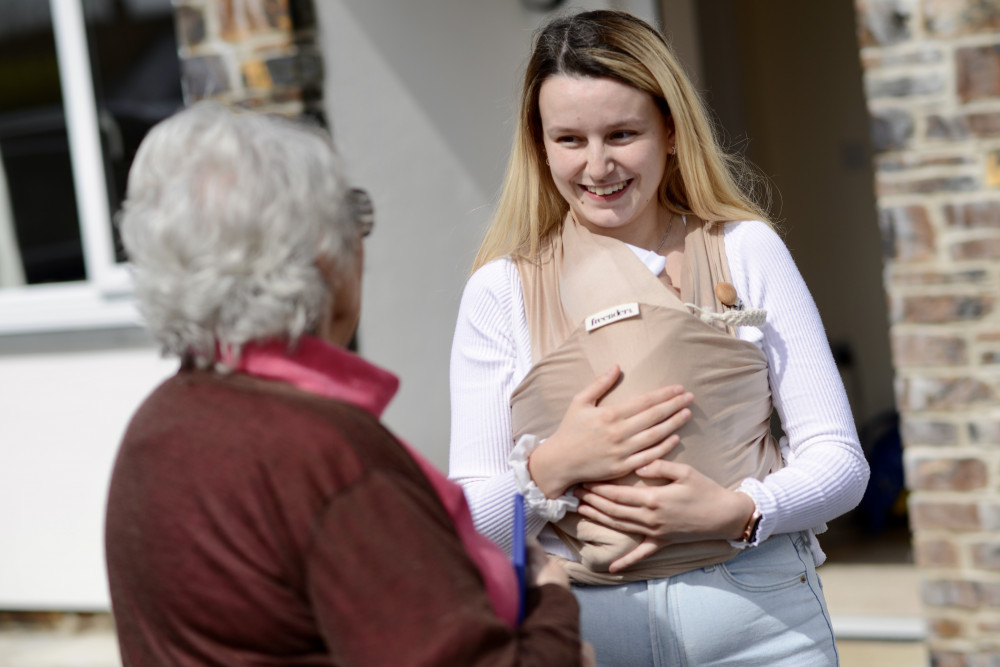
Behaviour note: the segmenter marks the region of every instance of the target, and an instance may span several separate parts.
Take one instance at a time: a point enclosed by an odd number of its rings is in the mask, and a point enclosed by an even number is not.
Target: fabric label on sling
[[[618,305],[599,312],[587,317],[585,321],[586,329],[589,332],[609,324],[623,320],[639,316],[639,304],[635,302]]]

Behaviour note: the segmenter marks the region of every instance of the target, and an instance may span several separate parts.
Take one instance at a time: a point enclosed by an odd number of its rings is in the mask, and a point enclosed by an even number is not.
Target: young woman
[[[825,523],[858,504],[869,477],[848,404],[816,307],[787,250],[742,185],[737,161],[720,150],[698,96],[659,31],[622,11],[593,11],[558,18],[539,32],[525,75],[518,126],[501,199],[462,299],[452,355],[452,477],[465,487],[478,528],[501,544],[510,543],[510,495],[519,490],[528,498],[528,527],[568,569],[582,607],[582,629],[602,665],[671,664],[836,664],[836,648],[815,566],[824,558],[814,535]],[[669,408],[685,407],[658,428],[679,431],[661,444],[669,453],[631,466],[618,452],[622,433],[635,433],[634,402],[657,386],[677,392]],[[773,407],[788,439],[780,450],[768,427]],[[613,363],[622,371],[607,374],[575,397],[571,394]]]

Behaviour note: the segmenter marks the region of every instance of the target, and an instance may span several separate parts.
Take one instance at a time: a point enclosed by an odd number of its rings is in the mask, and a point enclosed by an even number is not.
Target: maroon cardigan
[[[127,429],[115,466],[108,499],[106,541],[108,573],[118,637],[125,665],[545,665],[579,665],[578,607],[570,591],[551,585],[533,591],[528,618],[515,631],[494,614],[477,568],[466,553],[446,511],[414,460],[377,419],[363,410],[278,383],[245,376],[183,370],[160,386],[141,406]]]

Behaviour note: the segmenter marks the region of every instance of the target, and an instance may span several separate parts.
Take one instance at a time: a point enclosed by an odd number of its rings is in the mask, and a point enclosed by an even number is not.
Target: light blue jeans
[[[599,667],[680,667],[741,666],[822,667],[839,664],[828,611],[805,534],[781,534],[772,537],[757,547],[749,548],[728,562],[669,577],[615,586],[574,586],[573,590],[581,606],[582,637],[594,645]]]

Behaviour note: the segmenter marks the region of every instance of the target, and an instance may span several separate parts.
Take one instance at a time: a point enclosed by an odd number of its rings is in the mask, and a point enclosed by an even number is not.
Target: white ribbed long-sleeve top
[[[786,246],[769,226],[756,220],[727,224],[724,238],[731,279],[745,305],[767,310],[767,323],[761,328],[739,327],[738,336],[756,344],[766,353],[772,400],[787,439],[786,466],[761,480],[746,479],[741,486],[753,498],[762,515],[757,534],[757,544],[774,534],[815,529],[856,506],[864,493],[869,475],[839,371],[833,360],[818,310]],[[477,528],[504,548],[511,548],[512,496],[518,489],[508,458],[513,447],[510,396],[531,368],[532,356],[519,276],[513,263],[507,257],[489,262],[471,276],[463,292],[451,355],[451,435],[449,476],[464,488]],[[537,534],[546,522],[526,508],[528,533]]]

